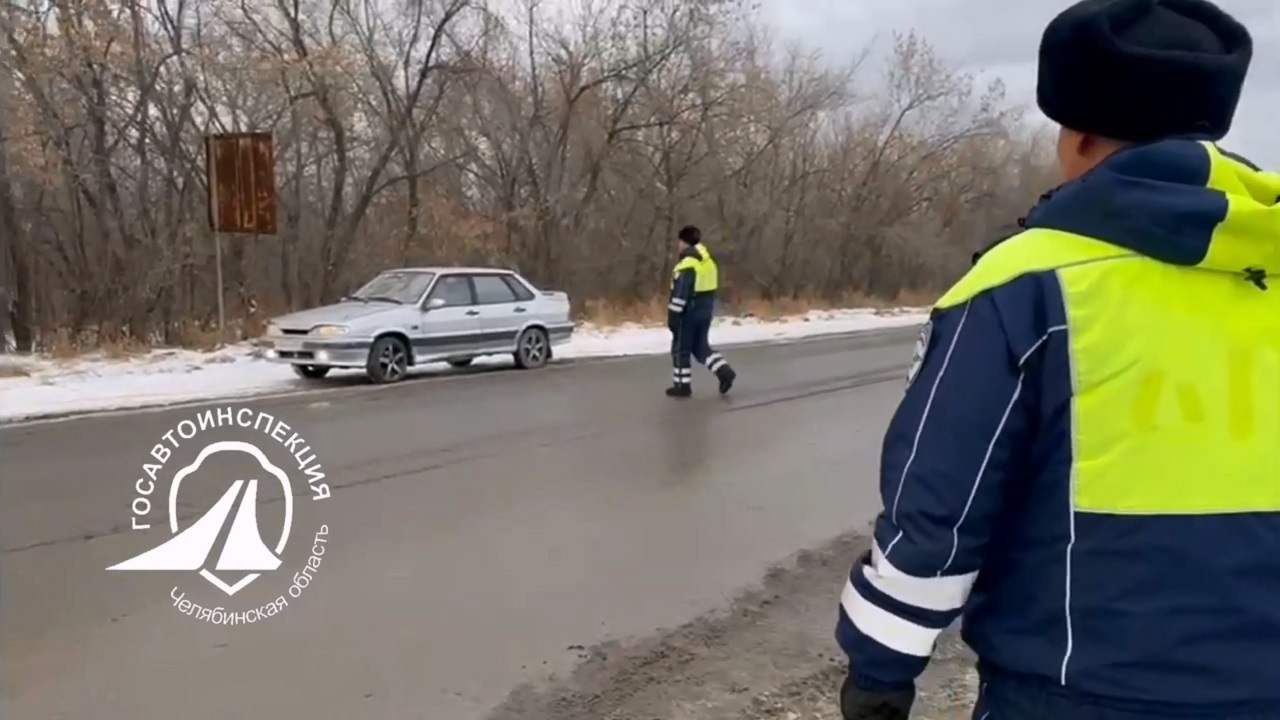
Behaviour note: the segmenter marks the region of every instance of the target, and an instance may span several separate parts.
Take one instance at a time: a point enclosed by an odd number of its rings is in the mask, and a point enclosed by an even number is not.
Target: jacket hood
[[[1050,192],[1027,216],[1026,227],[1052,229],[1093,237],[1169,264],[1237,274],[1262,286],[1264,278],[1280,276],[1280,174],[1261,170],[1246,160],[1221,150],[1211,143],[1178,139],[1127,148],[1111,156],[1087,174]]]

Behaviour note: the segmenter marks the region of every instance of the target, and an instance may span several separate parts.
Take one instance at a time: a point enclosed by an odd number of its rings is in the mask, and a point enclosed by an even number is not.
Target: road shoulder
[[[582,661],[570,676],[518,687],[488,718],[494,720],[840,720],[834,699],[843,674],[843,660],[832,636],[839,590],[851,563],[869,544],[865,535],[848,534],[817,550],[803,552],[770,570],[760,586],[741,595],[726,610],[706,615],[679,627],[635,642],[609,642],[590,647],[571,646],[566,650],[577,653]],[[967,720],[977,686],[970,657],[953,633],[947,633],[926,675],[920,681],[916,715],[927,720]]]

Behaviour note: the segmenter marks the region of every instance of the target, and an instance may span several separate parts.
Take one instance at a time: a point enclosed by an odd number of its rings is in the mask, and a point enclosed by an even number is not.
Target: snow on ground
[[[312,385],[298,379],[287,366],[262,360],[247,343],[205,353],[186,350],[158,350],[144,355],[115,360],[88,357],[70,361],[0,356],[0,421],[52,415],[174,404],[183,402],[296,390]],[[818,311],[778,321],[763,321],[751,318],[718,318],[710,338],[716,346],[761,342],[778,342],[814,336],[921,324],[927,316],[923,310],[909,308],[885,311],[854,310]],[[626,326],[603,329],[581,324],[568,344],[555,348],[556,359],[662,354],[670,351],[670,334],[664,327]],[[510,357],[481,358],[477,365],[512,365]],[[438,372],[449,368],[442,363],[415,368],[415,374]],[[335,372],[330,378],[359,375],[357,371]]]

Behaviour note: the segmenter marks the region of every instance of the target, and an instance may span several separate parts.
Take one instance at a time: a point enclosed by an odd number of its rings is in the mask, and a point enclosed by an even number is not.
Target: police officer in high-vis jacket
[[[980,659],[976,720],[1280,720],[1280,174],[1265,172],[1216,144],[1229,130],[1252,54],[1248,30],[1207,0],[1084,0],[1050,22],[1041,44],[1037,103],[1059,125],[1058,158],[1065,182],[1027,214],[1024,230],[992,247],[934,306],[904,395],[885,436],[879,479],[883,501],[870,551],[856,562],[841,596],[837,637],[850,662],[840,701],[846,719],[907,719],[918,678],[944,629],[962,617],[962,637]]]
[[[701,242],[701,231],[695,226],[686,226],[677,233],[681,246],[679,258],[674,270],[668,309],[668,326],[672,333],[673,383],[665,393],[671,397],[687,397],[691,396],[692,368],[691,359],[695,359],[718,377],[720,394],[728,393],[736,378],[736,373],[722,355],[710,348],[709,333],[714,315],[714,306],[718,285],[718,266],[707,249]]]

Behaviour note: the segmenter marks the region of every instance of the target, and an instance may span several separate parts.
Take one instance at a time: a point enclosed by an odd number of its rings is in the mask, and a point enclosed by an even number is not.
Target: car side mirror
[[[427,302],[424,309],[429,310],[438,309],[444,307],[447,303],[444,298],[430,298]]]

